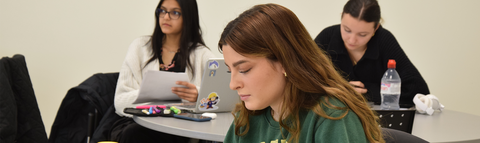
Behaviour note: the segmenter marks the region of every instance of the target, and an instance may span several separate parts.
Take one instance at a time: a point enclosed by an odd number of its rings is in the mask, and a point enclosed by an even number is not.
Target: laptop
[[[176,107],[179,109],[188,110],[186,111],[194,113],[213,112],[228,112],[232,111],[235,107],[236,103],[240,102],[240,99],[236,90],[231,90],[229,86],[230,84],[231,74],[227,72],[228,68],[225,64],[223,58],[210,58],[207,62],[202,79],[202,81],[196,103],[176,103],[168,104]]]

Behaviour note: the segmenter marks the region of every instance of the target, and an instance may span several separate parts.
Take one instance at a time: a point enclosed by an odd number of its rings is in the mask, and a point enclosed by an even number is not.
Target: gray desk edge
[[[160,125],[146,121],[144,117],[141,117],[133,116],[134,121],[139,124],[147,128],[161,132],[181,136],[204,140],[213,141],[223,142],[225,137],[225,135],[217,134],[213,134],[195,131],[187,130],[188,129],[177,128],[170,126]]]

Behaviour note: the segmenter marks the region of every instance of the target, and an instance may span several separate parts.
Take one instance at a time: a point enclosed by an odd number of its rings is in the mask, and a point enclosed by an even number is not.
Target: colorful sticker
[[[216,70],[211,70],[209,74],[210,78],[211,77],[215,76],[216,72]]]
[[[218,69],[219,65],[219,63],[218,62],[214,60],[214,61],[209,62],[208,67],[210,69]]]
[[[211,92],[207,98],[203,98],[200,102],[201,103],[198,108],[199,108],[200,111],[206,111],[217,110],[218,108],[218,106],[216,106],[219,102],[220,100],[218,94],[216,92],[212,92],[212,94]]]

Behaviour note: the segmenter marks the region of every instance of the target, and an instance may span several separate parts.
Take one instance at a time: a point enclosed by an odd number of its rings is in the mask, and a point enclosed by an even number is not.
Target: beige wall
[[[152,14],[159,0],[91,0],[73,1],[51,0],[42,1],[28,0],[17,1],[7,0],[0,0],[0,56],[12,56],[17,53],[25,55],[36,95],[46,129],[48,134],[60,104],[67,91],[95,73],[104,72],[118,72],[123,61],[128,47],[135,37],[152,34],[154,19]],[[460,1],[444,0],[379,0],[382,9],[383,25],[394,34],[402,47],[428,83],[432,94],[437,95],[447,109],[480,115],[479,107],[474,105],[480,100],[474,82],[480,80],[480,69],[476,63],[480,57],[475,55],[480,52],[478,36],[480,32],[480,19],[478,18],[480,1],[476,0],[464,0]],[[223,56],[218,52],[216,44],[225,25],[239,14],[255,4],[274,2],[285,6],[295,12],[314,38],[323,28],[340,22],[340,14],[346,0],[241,0],[198,0],[201,22],[206,43],[219,58]]]

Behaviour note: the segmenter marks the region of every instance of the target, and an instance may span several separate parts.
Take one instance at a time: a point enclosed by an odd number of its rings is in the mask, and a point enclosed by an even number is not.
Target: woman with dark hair
[[[271,142],[346,142],[384,142],[378,122],[378,118],[368,106],[364,97],[353,89],[348,83],[335,69],[331,61],[314,42],[304,26],[293,12],[282,6],[274,4],[257,5],[241,14],[226,26],[219,41],[219,48],[223,53],[225,62],[229,69],[231,74],[230,88],[237,91],[242,101],[238,103],[233,113],[234,119],[224,141],[228,143],[246,142],[250,143]]]
[[[177,81],[177,85],[183,85],[187,88],[182,88],[178,87],[172,88],[172,92],[176,94],[186,102],[195,102],[197,98],[202,76],[205,65],[207,60],[214,57],[213,53],[206,47],[202,38],[199,20],[197,4],[195,0],[161,0],[158,5],[155,12],[155,28],[152,36],[146,36],[135,39],[129,49],[121,70],[117,84],[114,103],[117,114],[124,117],[115,123],[115,127],[112,133],[112,138],[120,143],[125,142],[164,142],[170,140],[173,142],[183,142],[189,139],[162,133],[148,129],[137,124],[131,119],[132,115],[123,113],[124,108],[137,106],[132,102],[137,98],[141,82],[145,73],[149,70],[157,70],[175,72],[186,72],[191,82],[183,81]]]
[[[318,46],[327,52],[337,69],[348,82],[353,86],[355,90],[363,94],[370,101],[380,105],[381,100],[380,89],[381,79],[385,71],[388,69],[387,64],[389,59],[394,59],[396,62],[396,69],[400,76],[401,80],[401,94],[399,102],[401,107],[409,107],[413,106],[413,97],[418,93],[429,94],[429,90],[425,81],[419,72],[406,55],[393,35],[387,30],[380,25],[381,14],[379,5],[377,0],[349,0],[345,5],[342,13],[340,25],[334,25],[326,28],[314,39]]]

